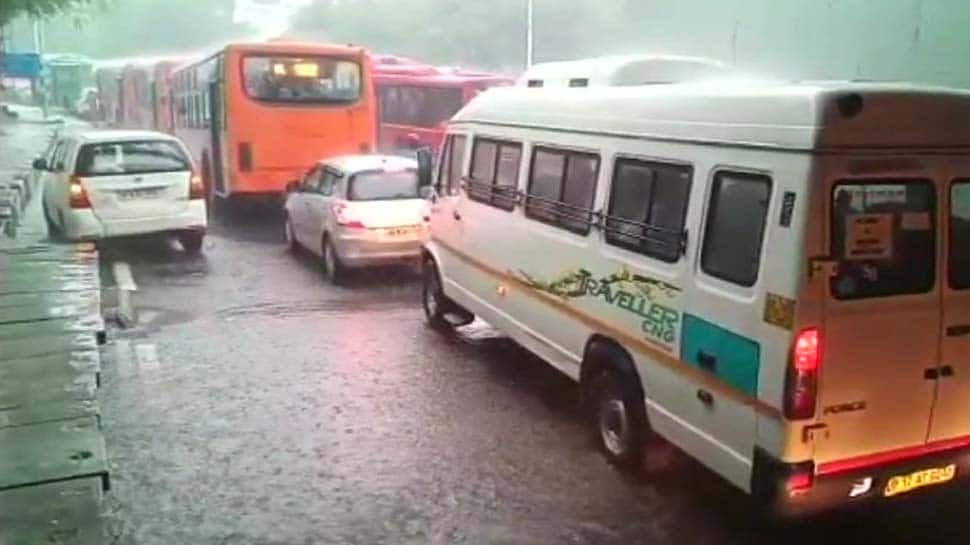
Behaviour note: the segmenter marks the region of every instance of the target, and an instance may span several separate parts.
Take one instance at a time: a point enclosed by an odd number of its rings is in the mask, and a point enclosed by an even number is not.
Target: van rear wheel
[[[611,371],[604,371],[595,378],[590,385],[591,401],[591,418],[594,437],[600,449],[611,464],[626,469],[636,469],[643,464],[645,444],[649,429],[645,413],[644,402],[637,389],[622,381],[619,374]]]

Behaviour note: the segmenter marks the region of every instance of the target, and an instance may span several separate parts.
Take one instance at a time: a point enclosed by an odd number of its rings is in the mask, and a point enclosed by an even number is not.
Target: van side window
[[[448,195],[457,195],[459,191],[460,183],[464,161],[466,154],[466,144],[467,138],[463,135],[452,135],[450,138],[450,147],[451,151],[448,166],[448,170],[447,191]]]
[[[831,291],[835,298],[846,300],[929,292],[936,283],[936,190],[931,182],[923,180],[896,180],[840,181],[835,187],[832,196],[831,255],[838,263],[838,273],[831,281]]]
[[[536,147],[533,153],[528,192],[525,209],[527,217],[557,226],[578,234],[585,235],[591,230],[593,214],[592,208],[599,168],[599,155],[541,147]]]
[[[719,171],[714,177],[707,216],[701,260],[702,270],[706,273],[726,281],[746,287],[752,287],[757,281],[772,183],[768,176],[746,173]]]
[[[951,215],[949,255],[950,255],[950,268],[949,275],[951,288],[959,290],[970,289],[970,246],[970,181],[965,180],[954,183],[951,193]]]
[[[448,135],[442,146],[442,150],[439,156],[438,162],[436,166],[436,175],[434,187],[435,191],[440,195],[444,195],[450,182],[451,162],[452,149],[454,140],[454,135]]]
[[[607,243],[668,262],[676,262],[680,257],[687,209],[693,172],[690,166],[667,164],[622,158],[617,160],[615,166],[605,232]]]
[[[509,211],[513,210],[517,202],[519,169],[521,161],[522,147],[519,143],[480,138],[474,140],[470,180],[468,184],[468,195],[470,199],[497,207]]]

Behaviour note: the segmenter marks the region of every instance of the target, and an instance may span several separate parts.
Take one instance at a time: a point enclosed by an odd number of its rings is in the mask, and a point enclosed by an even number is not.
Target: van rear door
[[[967,409],[970,398],[970,179],[954,180],[948,191],[948,205],[943,216],[949,225],[941,230],[946,239],[945,252],[947,263],[944,279],[941,363],[937,402],[935,407],[930,437],[931,442],[947,441],[970,438],[970,420]]]
[[[827,431],[816,443],[815,462],[825,464],[926,444],[934,404],[939,357],[941,317],[937,251],[937,188],[929,175],[925,177],[844,179],[830,183],[825,196],[830,257],[836,266],[826,285],[822,339],[823,359],[818,414]]]

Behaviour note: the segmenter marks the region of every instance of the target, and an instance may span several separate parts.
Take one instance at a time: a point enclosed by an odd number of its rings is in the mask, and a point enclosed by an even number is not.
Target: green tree
[[[84,5],[90,4],[92,0],[0,0],[0,26],[6,25],[18,17],[24,15],[35,17],[48,17],[57,14],[67,12]]]

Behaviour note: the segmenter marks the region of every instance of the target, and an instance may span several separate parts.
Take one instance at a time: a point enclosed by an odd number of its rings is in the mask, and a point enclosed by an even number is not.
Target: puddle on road
[[[338,300],[272,302],[260,303],[231,307],[219,310],[214,315],[218,318],[231,318],[252,315],[283,317],[300,316],[319,313],[342,314],[364,312],[406,312],[410,314],[417,312],[417,308],[413,301],[380,299],[368,300]]]

